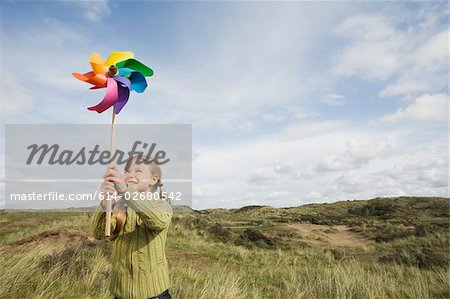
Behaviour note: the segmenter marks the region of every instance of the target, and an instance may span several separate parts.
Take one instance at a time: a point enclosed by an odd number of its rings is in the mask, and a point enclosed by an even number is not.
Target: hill
[[[167,254],[173,286],[171,290],[175,298],[337,298],[369,298],[446,298],[450,297],[448,277],[449,253],[449,199],[429,197],[397,197],[344,201],[284,208],[275,208],[268,206],[248,206],[237,209],[211,209],[197,211],[184,207],[174,213],[167,243]],[[97,241],[91,237],[88,225],[92,213],[88,211],[42,212],[0,212],[0,267],[4,269],[0,275],[0,298],[107,298],[110,273],[111,243],[105,240]]]

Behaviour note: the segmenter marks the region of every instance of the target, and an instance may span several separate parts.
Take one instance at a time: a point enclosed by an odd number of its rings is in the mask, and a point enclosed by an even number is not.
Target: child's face
[[[157,183],[158,179],[157,177],[151,174],[149,165],[148,165],[143,162],[136,164],[136,160],[134,160],[130,165],[129,169],[126,170],[124,174],[124,179],[127,184],[132,187],[136,190],[140,192],[146,191],[148,187]]]

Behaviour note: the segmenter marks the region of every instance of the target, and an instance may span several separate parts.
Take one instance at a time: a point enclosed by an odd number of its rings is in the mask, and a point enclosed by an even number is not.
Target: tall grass
[[[432,267],[428,269],[392,263],[380,263],[375,259],[365,259],[350,255],[343,258],[329,250],[294,245],[289,248],[268,249],[255,247],[250,249],[227,242],[216,241],[201,229],[189,228],[181,223],[172,223],[167,245],[167,252],[172,283],[171,291],[174,298],[211,298],[223,299],[246,298],[431,298],[449,298],[449,270],[444,267]],[[82,213],[64,214],[27,215],[26,220],[20,212],[16,215],[2,213],[0,252],[0,298],[110,298],[108,291],[109,278],[111,269],[109,264],[110,246],[106,241],[95,241],[76,233],[40,238],[29,238],[50,230],[66,230],[70,232],[87,232],[87,220],[90,216]],[[370,255],[374,249],[389,251],[393,245],[408,246],[408,239],[400,239],[391,244],[383,243],[360,248],[360,252]],[[448,238],[438,235],[431,245],[444,245]],[[34,219],[35,226],[26,226]],[[43,216],[46,221],[40,221]]]

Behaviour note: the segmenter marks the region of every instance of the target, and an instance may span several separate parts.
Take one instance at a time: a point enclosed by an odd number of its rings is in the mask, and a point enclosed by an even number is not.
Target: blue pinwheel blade
[[[130,89],[135,91],[138,93],[140,93],[144,92],[147,86],[147,83],[145,78],[141,73],[137,72],[132,72],[128,79],[129,79],[131,83],[131,87]]]

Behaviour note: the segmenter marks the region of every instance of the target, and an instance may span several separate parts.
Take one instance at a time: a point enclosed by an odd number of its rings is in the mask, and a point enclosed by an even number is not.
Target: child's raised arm
[[[127,205],[135,211],[140,217],[142,221],[149,229],[156,230],[161,230],[169,226],[173,213],[170,203],[166,200],[162,199],[141,199],[139,195],[140,192],[136,191],[133,187],[128,186],[127,190],[120,195],[126,200]]]

